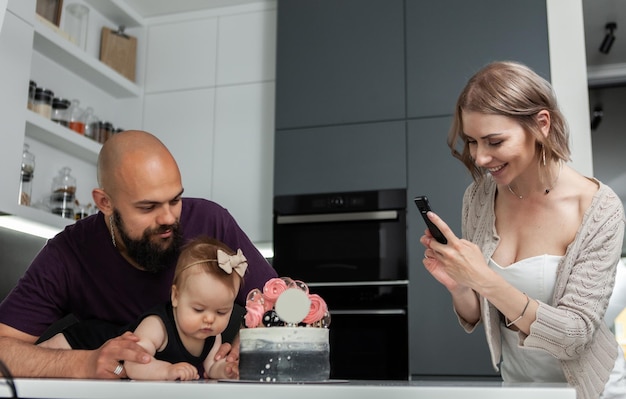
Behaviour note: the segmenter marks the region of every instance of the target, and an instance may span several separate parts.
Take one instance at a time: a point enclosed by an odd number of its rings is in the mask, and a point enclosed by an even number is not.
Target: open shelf
[[[12,212],[10,214],[26,220],[38,223],[58,229],[59,231],[63,229],[67,226],[75,223],[75,219],[68,219],[52,213],[48,210],[29,206],[16,205]]]
[[[34,24],[34,37],[33,44],[34,50],[66,68],[72,72],[90,82],[97,87],[117,98],[126,98],[139,97],[141,92],[139,86],[129,80],[119,73],[81,49],[58,34],[48,26],[35,19]]]
[[[27,136],[51,146],[75,157],[86,161],[95,165],[101,148],[101,144],[87,137],[83,136],[32,111],[26,111],[26,136]]]

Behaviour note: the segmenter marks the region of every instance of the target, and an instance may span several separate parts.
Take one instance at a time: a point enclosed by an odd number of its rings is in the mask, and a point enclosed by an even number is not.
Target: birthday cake
[[[246,304],[245,327],[240,330],[240,352],[239,371],[241,380],[268,382],[313,382],[329,380],[330,370],[329,353],[330,355],[329,336],[330,315],[325,302],[319,295],[311,294],[308,287],[305,283],[285,277],[268,280],[262,291],[254,288],[248,295]]]

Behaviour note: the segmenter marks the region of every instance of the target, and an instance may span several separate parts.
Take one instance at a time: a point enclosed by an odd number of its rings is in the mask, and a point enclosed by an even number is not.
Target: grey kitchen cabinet
[[[476,2],[461,0],[442,0],[426,2],[418,0],[406,0],[407,118],[447,115],[453,112],[457,96],[471,75],[487,63],[498,60],[514,60],[525,63],[545,78],[550,80],[550,67],[546,0],[530,0],[522,2],[505,2],[497,0],[483,0]]]
[[[290,0],[280,2],[278,10],[278,39],[276,97],[276,129],[281,129],[400,119],[405,117],[404,42],[404,2],[400,0]]]
[[[406,187],[406,130],[404,121],[387,122],[347,125],[276,131],[275,150],[275,162],[274,195],[319,193],[345,191],[363,191]]]
[[[424,248],[419,241],[426,227],[413,201],[414,196],[426,195],[434,212],[444,219],[457,236],[461,237],[461,215],[462,197],[466,187],[471,183],[471,176],[459,160],[452,157],[445,140],[452,118],[447,116],[409,121],[407,145],[408,186],[407,191],[407,221],[408,229],[407,242],[409,266],[409,342],[410,374],[415,378],[427,378],[445,375],[494,378],[498,375],[491,366],[484,332],[481,325],[471,334],[466,334],[459,324],[453,310],[451,297],[447,290],[428,273],[422,263]]]

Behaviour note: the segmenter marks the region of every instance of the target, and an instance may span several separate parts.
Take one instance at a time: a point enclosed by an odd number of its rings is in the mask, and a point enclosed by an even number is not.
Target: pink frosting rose
[[[245,323],[248,328],[253,328],[258,326],[261,324],[264,312],[265,312],[263,303],[258,302],[254,301],[248,301],[246,305]]]
[[[264,286],[263,291],[264,297],[266,302],[271,302],[270,310],[273,306],[273,305],[281,294],[287,289],[287,285],[283,279],[279,278],[274,278],[267,281]]]
[[[311,302],[310,310],[306,317],[302,321],[303,323],[308,324],[312,324],[322,319],[328,310],[325,302],[319,295],[315,294],[311,294],[308,296]]]

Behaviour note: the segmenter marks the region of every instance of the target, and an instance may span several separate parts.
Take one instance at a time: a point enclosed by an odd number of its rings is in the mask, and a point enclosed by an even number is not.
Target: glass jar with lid
[[[53,179],[52,192],[50,200],[52,213],[59,215],[66,218],[74,218],[74,205],[76,189],[76,179],[71,174],[71,169],[68,167],[63,167],[59,172],[59,174]]]
[[[69,127],[69,110],[71,103],[69,100],[55,97],[52,102],[52,114],[51,119],[55,122],[61,124],[62,126]]]
[[[34,110],[34,102],[35,92],[37,88],[36,82],[30,79],[29,83],[28,100],[27,104],[27,108],[32,111]]]
[[[35,91],[33,103],[33,111],[41,115],[46,118],[50,119],[52,111],[52,101],[54,96],[54,92],[48,89],[37,87]]]
[[[25,143],[23,149],[20,177],[20,185],[18,202],[20,205],[31,206],[32,181],[34,177],[35,161],[35,157],[29,150],[29,145]]]
[[[114,133],[114,127],[112,123],[110,122],[105,121],[101,123],[100,128],[100,134],[99,141],[104,144]]]

